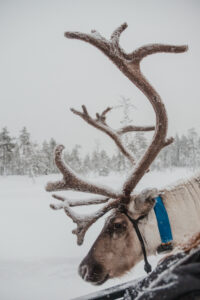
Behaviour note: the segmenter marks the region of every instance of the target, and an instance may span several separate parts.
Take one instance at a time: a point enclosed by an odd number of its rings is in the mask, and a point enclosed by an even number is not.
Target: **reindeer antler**
[[[163,103],[159,95],[146,79],[143,75],[140,69],[140,63],[143,58],[151,54],[162,52],[171,53],[179,53],[187,51],[188,47],[185,45],[179,46],[171,45],[153,44],[144,46],[135,50],[129,54],[122,49],[119,44],[119,39],[122,32],[126,29],[128,25],[124,23],[113,32],[110,40],[107,40],[101,36],[98,32],[92,30],[91,34],[86,34],[75,32],[65,32],[65,37],[73,39],[80,39],[93,45],[103,52],[121,71],[134,84],[142,91],[149,100],[152,105],[156,115],[156,129],[151,143],[144,155],[135,168],[124,185],[123,191],[126,196],[130,196],[132,191],[143,176],[162,148],[169,144],[174,140],[171,138],[166,140],[167,129],[168,125],[167,114]]]
[[[96,119],[93,119],[89,114],[85,106],[86,105],[82,105],[82,112],[76,110],[72,108],[71,107],[71,111],[75,114],[79,116],[84,120],[91,125],[107,134],[115,143],[119,149],[125,156],[133,165],[135,164],[135,160],[132,155],[123,145],[121,139],[121,135],[128,132],[135,131],[150,131],[155,129],[155,127],[153,126],[146,126],[148,127],[142,126],[127,126],[123,128],[121,128],[116,131],[109,127],[106,122],[106,114],[112,110],[111,106],[104,110],[101,114],[97,113],[96,114]]]
[[[58,205],[51,204],[50,207],[55,210],[64,209],[65,213],[77,224],[77,228],[72,232],[77,235],[77,242],[80,246],[83,242],[85,234],[88,229],[93,223],[110,210],[117,206],[119,204],[119,200],[122,196],[122,194],[116,192],[104,186],[96,185],[87,181],[85,181],[76,175],[64,162],[62,157],[62,153],[64,149],[64,145],[58,145],[55,150],[55,162],[58,168],[63,175],[63,179],[55,182],[49,182],[46,187],[46,191],[72,190],[102,195],[107,196],[96,199],[90,199],[86,201],[81,200],[77,200],[71,201],[59,195],[52,194],[52,196],[57,199],[63,201],[63,203]],[[74,212],[70,207],[73,206],[77,206],[97,204],[106,203],[103,207],[96,212],[90,215],[82,216]],[[110,200],[110,198],[114,198]]]
[[[93,184],[88,181],[85,181],[82,179],[70,169],[70,167],[65,164],[63,159],[62,157],[62,153],[64,149],[64,145],[60,145],[56,147],[55,152],[55,161],[56,165],[60,171],[63,175],[63,179],[55,182],[48,182],[46,186],[46,191],[50,191],[49,192],[53,191],[68,190],[72,190],[90,193],[103,195],[110,198],[119,198],[120,194],[107,187]]]
[[[103,195],[108,198],[98,199],[98,203],[106,202],[105,206],[96,213],[87,216],[87,218],[76,214],[71,210],[72,202],[60,196],[54,196],[56,199],[63,200],[63,205],[55,206],[51,207],[55,209],[63,208],[68,216],[77,224],[77,228],[74,232],[78,238],[78,244],[82,243],[86,231],[97,219],[111,209],[121,204],[125,201],[129,201],[131,193],[137,184],[149,168],[151,164],[163,147],[167,146],[173,142],[173,138],[166,139],[168,123],[165,107],[159,95],[146,79],[140,69],[140,63],[143,58],[151,54],[162,52],[171,53],[179,53],[187,51],[188,47],[184,45],[180,46],[156,44],[147,45],[137,49],[130,53],[126,53],[119,44],[119,39],[122,32],[128,27],[125,22],[112,33],[110,41],[106,39],[93,29],[91,34],[87,34],[78,32],[66,32],[65,35],[68,38],[82,40],[93,45],[104,53],[120,70],[132,83],[138,87],[149,100],[153,107],[156,117],[156,123],[154,136],[148,148],[125,182],[123,188],[123,192],[119,194],[105,187],[101,187],[87,182],[80,178],[68,167],[64,163],[61,157],[63,146],[56,147],[55,157],[56,165],[63,175],[63,180],[54,183],[50,183],[46,186],[48,191],[69,189]],[[111,130],[106,123],[106,115],[112,108],[107,109],[101,114],[96,114],[96,120],[90,117],[85,106],[82,105],[83,113],[72,109],[72,112],[78,115],[87,122],[99,130],[103,131],[113,139],[123,154],[133,163],[133,157],[122,145],[120,139],[120,135],[133,130],[144,130],[144,127],[127,126],[116,131]],[[145,127],[145,131],[154,130],[153,126]],[[84,203],[79,201],[80,206]],[[92,203],[91,199],[88,204]],[[112,198],[115,200],[108,200]]]
[[[51,204],[50,207],[55,210],[62,209],[64,209],[65,213],[73,220],[73,222],[77,224],[77,228],[72,231],[73,234],[77,235],[77,244],[80,245],[83,243],[85,234],[89,227],[101,217],[110,210],[118,206],[119,204],[119,199],[110,199],[109,201],[109,198],[96,199],[86,200],[88,201],[81,200],[71,201],[63,197],[56,195],[51,195],[55,198],[59,200],[63,201],[63,203],[58,205]],[[91,205],[96,204],[105,203],[103,202],[107,202],[103,207],[94,213],[93,214],[81,215],[74,212],[70,207],[71,206]]]

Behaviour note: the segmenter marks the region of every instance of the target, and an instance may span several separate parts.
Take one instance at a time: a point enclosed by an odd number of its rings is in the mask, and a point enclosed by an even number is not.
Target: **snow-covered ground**
[[[102,227],[103,219],[95,223],[86,235],[85,242],[81,247],[77,246],[75,236],[70,233],[74,226],[71,220],[61,211],[54,211],[49,208],[49,204],[51,201],[50,193],[45,192],[44,187],[47,181],[61,177],[60,176],[44,176],[36,178],[33,182],[32,178],[18,176],[0,177],[0,237],[1,241],[0,246],[0,300],[41,300],[70,299],[124,282],[145,275],[142,262],[137,266],[128,274],[120,279],[110,280],[102,286],[96,287],[84,282],[77,274],[77,269],[80,262],[86,254]],[[148,173],[139,184],[138,189],[149,187],[162,187],[179,179],[190,176],[193,173],[184,169],[178,169],[165,172],[156,172]],[[122,185],[123,181],[122,176],[113,175],[109,177],[94,178],[94,181],[99,182],[117,189]],[[78,208],[79,212],[87,212],[97,208],[94,207]],[[149,259],[155,267],[158,257],[153,257]],[[69,196],[74,196],[74,192],[64,192]],[[83,197],[82,193],[76,193],[76,199],[78,194]]]

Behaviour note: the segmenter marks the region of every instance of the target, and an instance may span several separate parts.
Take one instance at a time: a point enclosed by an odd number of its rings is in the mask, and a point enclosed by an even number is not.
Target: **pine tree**
[[[97,174],[98,174],[101,167],[101,164],[99,156],[99,150],[96,148],[92,153],[91,157],[91,161],[92,171]]]
[[[145,137],[143,132],[136,132],[134,137],[134,141],[136,152],[136,156],[138,160],[144,153],[147,148],[147,141]]]
[[[31,158],[32,154],[31,148],[30,135],[27,130],[24,126],[20,132],[19,139],[19,143],[20,161],[20,173],[21,175],[25,175],[30,174],[31,166],[32,162]]]
[[[108,176],[108,175],[110,171],[110,167],[109,158],[105,150],[101,150],[99,154],[100,166],[99,171],[99,175],[102,176]]]
[[[83,164],[82,171],[83,169],[83,174],[88,174],[93,171],[91,159],[89,154],[86,154],[85,158],[83,160]]]
[[[192,128],[188,130],[188,142],[189,150],[188,165],[192,168],[194,169],[196,166],[197,162],[197,158],[198,136],[194,128]]]
[[[6,127],[4,127],[0,133],[0,174],[3,175],[7,175],[11,174],[12,168],[13,151],[15,146],[15,143],[13,143],[13,138],[11,138],[8,131]]]
[[[44,174],[46,175],[50,173],[51,173],[52,169],[51,171],[51,161],[52,157],[49,145],[47,141],[44,141],[42,145],[42,151],[41,151],[43,155],[42,154],[43,158],[43,162],[45,167],[44,168]]]
[[[133,109],[137,108],[133,105],[133,104],[131,99],[123,96],[121,96],[120,105],[123,109],[123,116],[121,121],[120,122],[121,126],[124,127],[132,124],[133,120],[132,116],[133,114]],[[132,133],[130,132],[123,135],[122,136],[123,145],[132,153],[135,158],[137,154],[137,150],[135,146],[135,144],[134,133]],[[117,161],[118,161],[116,165],[117,169],[123,172],[123,170],[129,170],[131,166],[131,163],[120,153],[118,154],[117,155]]]
[[[50,159],[50,172],[53,173],[57,173],[58,171],[56,165],[55,166],[54,153],[56,145],[56,142],[52,137],[49,142]]]
[[[188,158],[190,154],[190,149],[187,136],[186,135],[182,135],[180,141],[181,144],[180,149],[180,164],[179,166],[186,167],[190,166],[188,164]]]
[[[81,160],[79,151],[81,147],[80,145],[75,145],[70,154],[68,160],[67,158],[67,163],[69,164],[72,169],[78,173],[81,173],[82,171],[82,162]]]

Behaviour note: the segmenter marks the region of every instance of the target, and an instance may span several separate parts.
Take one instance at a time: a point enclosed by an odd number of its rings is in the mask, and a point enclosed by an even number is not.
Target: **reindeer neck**
[[[182,243],[192,235],[200,231],[200,175],[194,177],[189,180],[181,182],[175,186],[171,188],[165,189],[162,196],[164,204],[168,212],[171,224],[174,240],[175,243],[178,244]]]
[[[172,187],[167,188],[162,191],[162,196],[163,202],[167,211],[170,222],[171,227],[173,236],[173,242],[175,247],[181,244],[194,234],[200,232],[200,174],[188,180],[180,182]],[[155,254],[158,246],[160,245],[161,241],[156,218],[155,214],[153,210],[151,210],[147,217],[140,224],[140,229],[144,239],[148,255]]]
[[[146,218],[140,222],[139,227],[145,243],[146,249],[148,255],[152,255],[156,254],[156,251],[161,242],[160,236],[157,223],[156,217],[153,209],[152,209]]]

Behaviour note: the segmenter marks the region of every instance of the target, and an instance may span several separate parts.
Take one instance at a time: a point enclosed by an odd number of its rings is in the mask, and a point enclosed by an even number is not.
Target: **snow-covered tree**
[[[65,153],[64,157],[67,162],[72,169],[77,172],[81,173],[83,172],[82,167],[82,161],[80,157],[80,150],[81,146],[79,145],[75,145],[72,149],[70,153],[69,151]]]
[[[198,142],[198,136],[194,128],[192,128],[188,130],[188,146],[189,150],[188,165],[189,166],[192,168],[195,168],[197,164],[197,158]]]
[[[19,142],[20,160],[20,173],[23,175],[27,175],[34,176],[33,168],[34,154],[34,145],[31,143],[30,138],[30,134],[27,130],[26,127],[23,127],[20,133],[19,138]]]
[[[0,174],[2,175],[6,175],[11,174],[13,168],[12,163],[13,156],[13,152],[15,145],[15,143],[13,143],[13,138],[11,138],[9,133],[6,127],[4,127],[0,133]]]
[[[93,171],[93,168],[90,156],[89,154],[86,154],[85,159],[84,157],[83,162],[82,169],[84,174],[88,174]]]
[[[100,165],[99,174],[99,175],[103,176],[107,176],[109,174],[110,170],[110,160],[105,150],[101,150],[99,154]]]

